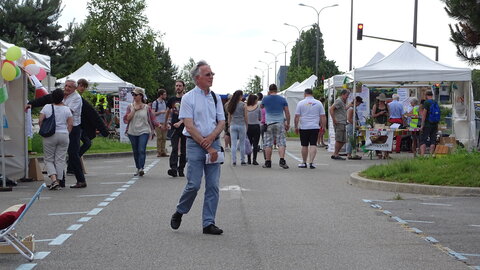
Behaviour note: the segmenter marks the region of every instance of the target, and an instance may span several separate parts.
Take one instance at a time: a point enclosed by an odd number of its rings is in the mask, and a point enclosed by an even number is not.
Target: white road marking
[[[411,223],[424,223],[429,224],[433,224],[436,223],[432,221],[428,221],[412,220],[405,220],[406,222]]]
[[[131,185],[135,183],[137,181],[131,180],[127,182],[126,183]]]
[[[110,203],[108,202],[102,202],[100,203],[96,206],[103,207],[104,207],[108,205]]]
[[[89,195],[78,195],[75,197],[101,197],[108,196],[111,194],[93,194]]]
[[[105,185],[114,184],[124,184],[127,182],[103,182],[99,184]]]
[[[34,268],[37,264],[35,263],[25,263],[27,264],[23,264],[17,267],[16,270],[29,270]]]
[[[83,214],[89,213],[87,212],[64,212],[62,213],[51,213],[47,215],[52,216],[70,215]]]
[[[123,185],[122,188],[128,188],[132,185],[125,184],[127,185]]]
[[[77,222],[87,222],[93,217],[83,217],[79,219],[78,218]]]
[[[439,241],[432,237],[426,237],[425,240],[432,243],[439,243]]]
[[[475,227],[480,227],[480,225],[470,225],[468,226]]]
[[[73,235],[71,234],[60,234],[60,235],[48,244],[49,245],[61,245],[71,236]]]
[[[435,203],[419,203],[424,205],[439,206],[452,206],[451,204]]]
[[[107,198],[103,201],[108,201],[109,202],[113,201],[116,197],[109,197]]]
[[[287,156],[288,155],[299,162],[303,162],[304,161],[300,158],[294,155],[288,151],[286,151]]]
[[[120,195],[122,193],[120,192],[114,192],[108,195],[111,197],[116,197]]]
[[[86,214],[90,216],[92,215],[96,215],[102,211],[104,209],[102,208],[95,208],[91,210],[91,211]]]
[[[125,191],[128,189],[126,188],[119,188],[115,191]]]
[[[402,224],[406,224],[407,222],[400,218],[396,216],[391,218]]]
[[[232,185],[230,186],[226,186],[219,189],[222,191],[250,191],[249,189],[241,188],[240,186],[236,185]]]
[[[75,231],[79,229],[84,225],[82,224],[75,224],[71,225],[71,226],[67,228],[67,231]]]
[[[39,239],[37,240],[37,239],[33,241],[35,242],[50,242],[54,240],[55,239]]]
[[[51,197],[44,197],[42,196],[38,198],[41,200],[47,200],[53,198]],[[31,200],[31,198],[22,198],[19,200],[27,201]]]
[[[36,252],[34,255],[34,260],[39,260],[43,259],[51,253],[50,251],[46,252]]]

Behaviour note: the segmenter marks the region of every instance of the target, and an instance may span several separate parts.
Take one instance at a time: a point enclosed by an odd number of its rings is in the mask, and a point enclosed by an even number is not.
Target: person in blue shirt
[[[290,114],[288,108],[288,104],[285,98],[277,94],[278,89],[274,83],[269,86],[269,95],[263,98],[261,106],[266,109],[266,127],[264,137],[265,165],[264,163],[263,168],[271,168],[272,145],[275,139],[276,141],[280,158],[279,164],[281,168],[287,169],[289,168],[284,158],[286,149],[286,132],[289,128],[290,118]]]

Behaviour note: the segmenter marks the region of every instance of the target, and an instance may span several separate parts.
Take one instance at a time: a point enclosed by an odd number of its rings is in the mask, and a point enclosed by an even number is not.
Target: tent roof
[[[311,88],[315,86],[315,81],[316,83],[317,78],[315,75],[311,75],[311,76],[300,83],[297,82],[285,90],[280,93],[289,92],[299,92],[303,93],[306,88]]]
[[[125,87],[134,86],[130,83],[126,82],[113,73],[105,70],[98,65],[97,64],[93,65],[87,61],[85,64],[71,74],[56,81],[63,84],[68,79],[78,80],[78,79],[82,78],[86,79],[89,83],[96,84],[97,92],[114,92],[118,91],[118,87]]]
[[[50,56],[44,55],[37,53],[31,52],[24,48],[21,48],[22,54],[26,59],[33,59],[36,63],[36,64],[42,68],[47,72],[50,72],[51,70],[50,60]],[[5,57],[6,50],[15,45],[4,41],[0,39],[0,44],[1,58],[4,59]]]
[[[404,42],[402,45],[389,55],[378,61],[356,69],[354,71],[354,77],[356,81],[367,82],[417,82],[440,81],[471,81],[471,70],[467,68],[458,68],[445,65],[432,60],[424,55],[420,52],[408,42]]]

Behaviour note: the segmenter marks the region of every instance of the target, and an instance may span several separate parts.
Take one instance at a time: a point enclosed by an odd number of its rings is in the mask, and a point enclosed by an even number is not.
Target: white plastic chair
[[[5,241],[13,247],[23,256],[30,261],[34,260],[34,255],[32,251],[27,248],[21,241],[21,239],[17,238],[12,232],[15,228],[15,227],[23,218],[35,201],[35,200],[39,198],[42,190],[46,188],[46,184],[44,182],[38,189],[35,194],[30,200],[26,206],[24,210],[16,220],[9,227],[0,230],[0,241]]]

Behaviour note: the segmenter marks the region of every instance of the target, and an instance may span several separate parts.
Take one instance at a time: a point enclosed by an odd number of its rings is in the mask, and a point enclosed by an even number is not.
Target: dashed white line
[[[110,202],[114,200],[116,197],[109,197],[104,200],[105,201]]]
[[[34,268],[37,264],[35,263],[25,263],[27,264],[23,264],[17,267],[16,270],[29,270]]]
[[[403,220],[410,223],[424,223],[429,224],[433,224],[436,222],[431,221],[427,221],[413,220]]]
[[[419,204],[434,206],[452,206],[451,204],[437,203],[421,203]]]
[[[127,182],[103,182],[99,184],[105,185],[114,184],[124,184]]]
[[[122,187],[124,188],[128,188],[132,185],[125,184],[127,185],[123,185]]]
[[[84,211],[86,212],[71,212],[55,213],[51,213],[47,215],[52,216],[68,215],[84,214],[88,213],[88,211]]]
[[[75,231],[79,229],[84,225],[82,224],[75,224],[71,225],[71,226],[67,228],[67,231]]]
[[[34,254],[34,258],[35,260],[39,260],[43,259],[48,256],[51,252],[49,251],[47,252],[37,252]]]
[[[96,215],[102,211],[104,209],[102,208],[95,208],[91,210],[91,211],[86,214],[90,216],[92,215]]]
[[[71,234],[60,234],[60,235],[48,244],[49,245],[61,245],[71,236],[73,235]]]
[[[124,188],[119,188],[115,191],[117,191],[122,192],[120,191],[125,191],[128,189]]]
[[[108,202],[102,202],[100,203],[96,206],[103,207],[104,207],[108,205],[110,203]]]
[[[87,222],[93,217],[83,217],[79,219],[78,218],[77,222]]]
[[[111,197],[116,197],[120,195],[122,193],[120,192],[114,192],[108,195]]]
[[[89,195],[78,195],[75,197],[101,197],[108,196],[111,194],[93,194]]]

